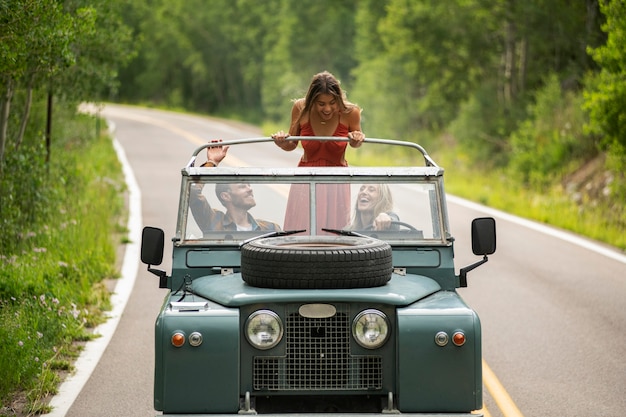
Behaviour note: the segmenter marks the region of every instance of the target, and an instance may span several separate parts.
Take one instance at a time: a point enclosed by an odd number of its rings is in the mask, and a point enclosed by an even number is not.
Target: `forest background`
[[[448,192],[587,236],[626,250],[626,47],[626,4],[621,0],[305,0],[106,0],[0,0],[0,221],[3,232],[0,248],[0,340],[11,341],[0,345],[0,416],[46,412],[45,396],[57,388],[59,371],[70,370],[77,340],[90,338],[87,329],[100,321],[109,301],[102,281],[115,276],[115,246],[124,240],[123,180],[109,139],[97,120],[76,112],[79,102],[125,102],[236,119],[262,126],[265,134],[288,127],[292,100],[304,95],[313,74],[327,69],[340,79],[349,99],[363,107],[362,127],[367,136],[420,142],[446,170]],[[351,164],[371,164],[375,159],[402,160],[406,155],[372,155],[365,146],[349,155]]]
[[[625,210],[626,99],[624,49],[624,2],[607,3],[602,10],[597,0],[445,0],[394,0],[290,1],[216,0],[154,1],[147,3],[136,2],[124,12],[125,22],[141,40],[136,58],[120,72],[120,88],[106,99],[176,108],[237,119],[263,125],[265,135],[288,127],[292,99],[303,96],[313,74],[327,69],[340,79],[349,99],[363,107],[362,126],[367,136],[407,140],[421,143],[448,171],[448,192],[579,233],[626,249]],[[348,156],[352,164],[368,164],[380,155],[371,155],[366,149]],[[391,160],[402,155],[386,155]]]

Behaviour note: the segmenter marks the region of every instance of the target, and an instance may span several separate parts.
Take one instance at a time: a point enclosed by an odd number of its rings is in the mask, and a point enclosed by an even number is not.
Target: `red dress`
[[[320,228],[343,229],[349,223],[350,207],[350,189],[348,184],[329,184],[325,185],[319,185],[316,194],[316,216],[317,234],[325,234]],[[307,157],[305,162],[302,158],[297,166],[348,166],[344,159],[347,142],[337,141],[301,141]],[[308,185],[295,185],[291,186],[287,205],[284,226],[284,230],[293,230],[306,229],[308,234],[312,234],[309,228],[309,202]],[[332,136],[341,137],[347,137],[349,132],[347,126],[339,123]],[[300,136],[316,136],[311,126],[309,121],[301,126]]]

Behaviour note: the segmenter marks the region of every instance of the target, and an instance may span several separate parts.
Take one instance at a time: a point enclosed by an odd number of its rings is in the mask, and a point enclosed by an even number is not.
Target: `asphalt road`
[[[487,263],[469,274],[469,287],[458,291],[481,317],[483,332],[483,358],[505,391],[485,392],[486,416],[535,416],[622,416],[626,408],[626,256],[589,242],[564,239],[550,230],[536,229],[498,212],[485,212],[484,208],[449,198],[449,209],[452,231],[456,238],[456,269],[479,260],[471,254],[470,223],[472,218],[490,215],[496,216],[498,231],[498,250]],[[170,271],[171,238],[175,228],[181,167],[187,163],[193,150],[210,139],[225,138],[260,137],[261,132],[250,126],[214,119],[120,106],[107,106],[101,114],[115,123],[115,136],[125,151],[140,189],[143,224],[165,229],[166,243],[163,269]],[[114,335],[84,386],[65,415],[69,417],[151,416],[157,414],[152,407],[154,322],[166,292],[158,287],[158,278],[146,271],[145,265],[140,264],[131,293]],[[244,153],[231,151],[224,164],[240,165],[249,160],[263,160],[266,166],[297,164],[297,152],[285,153],[271,144],[259,144]]]

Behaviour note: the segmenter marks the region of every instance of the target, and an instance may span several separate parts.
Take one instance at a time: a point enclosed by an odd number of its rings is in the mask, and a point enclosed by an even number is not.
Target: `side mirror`
[[[142,232],[141,255],[141,261],[146,264],[151,265],[160,265],[162,262],[164,247],[164,233],[162,229],[151,227],[144,227]]]
[[[496,249],[496,234],[495,219],[490,217],[483,218],[477,218],[472,221],[471,229],[472,241],[472,250],[475,255],[483,255],[483,259],[460,270],[459,281],[460,287],[467,287],[467,273],[488,261],[487,255],[490,255],[494,253]]]
[[[486,217],[482,218],[477,218],[472,221],[471,231],[472,239],[472,250],[475,255],[490,255],[496,252],[496,230],[495,219],[490,217]]]

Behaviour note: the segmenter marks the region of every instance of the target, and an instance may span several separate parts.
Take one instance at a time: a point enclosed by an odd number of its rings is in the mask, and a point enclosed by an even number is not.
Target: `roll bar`
[[[240,144],[254,143],[273,142],[272,137],[259,137],[257,138],[245,138],[224,140],[220,142],[209,142],[195,149],[189,162],[186,167],[193,167],[198,154],[203,150],[210,147],[235,145]],[[424,159],[426,166],[438,168],[438,166],[421,145],[411,142],[386,139],[370,138],[365,138],[363,143],[373,143],[386,145],[401,146],[407,147],[415,149],[421,153]],[[291,141],[307,140],[308,141],[332,141],[349,142],[349,138],[345,137],[323,136],[290,136],[285,139]]]

